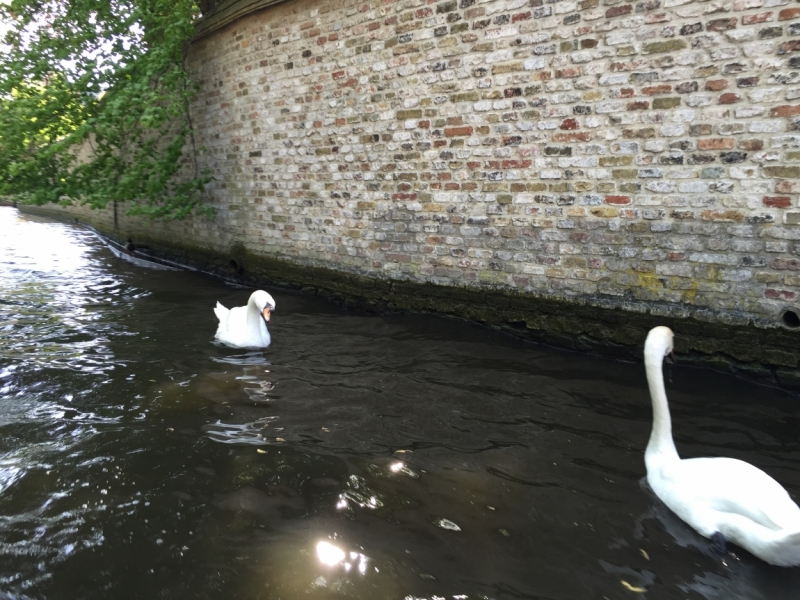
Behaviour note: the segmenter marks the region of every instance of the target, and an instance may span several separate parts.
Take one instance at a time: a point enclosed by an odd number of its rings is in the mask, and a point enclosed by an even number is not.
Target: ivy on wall
[[[202,201],[202,191],[210,176],[198,170],[189,106],[196,88],[184,66],[184,58],[200,9],[194,0],[14,0],[0,6],[0,49],[0,195],[11,195],[34,204],[75,200],[97,209],[115,201],[129,201],[130,213],[161,219],[181,219],[193,213],[214,214]]]

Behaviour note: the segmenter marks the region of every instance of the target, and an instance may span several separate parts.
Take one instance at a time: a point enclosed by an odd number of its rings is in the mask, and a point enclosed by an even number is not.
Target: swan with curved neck
[[[261,289],[252,293],[246,306],[229,309],[217,302],[214,312],[219,320],[219,324],[215,336],[217,340],[235,347],[267,347],[271,342],[271,337],[267,325],[276,306],[274,299],[266,292]]]
[[[768,563],[781,566],[800,566],[800,509],[781,485],[766,473],[744,461],[725,457],[680,459],[672,438],[671,421],[662,372],[662,361],[673,350],[673,333],[668,327],[656,327],[649,332],[645,345],[645,367],[653,408],[653,426],[645,454],[648,482],[655,493],[667,506],[701,535],[712,540],[723,548],[726,541],[737,544]]]

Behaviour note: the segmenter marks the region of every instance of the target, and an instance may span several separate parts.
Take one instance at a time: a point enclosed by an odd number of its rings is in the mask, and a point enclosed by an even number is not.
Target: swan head
[[[270,294],[262,290],[257,290],[251,295],[248,303],[253,306],[258,310],[265,322],[265,324],[270,321],[271,313],[275,311],[276,307],[275,301]]]
[[[660,364],[666,356],[671,355],[673,351],[673,344],[674,334],[670,328],[663,326],[659,326],[650,330],[647,337],[644,348],[645,361]]]

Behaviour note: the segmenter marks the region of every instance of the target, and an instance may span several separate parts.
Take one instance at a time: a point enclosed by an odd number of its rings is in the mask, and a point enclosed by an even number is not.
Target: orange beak
[[[265,322],[270,322],[271,310],[269,306],[268,306],[263,309],[262,313],[263,319],[264,317]]]

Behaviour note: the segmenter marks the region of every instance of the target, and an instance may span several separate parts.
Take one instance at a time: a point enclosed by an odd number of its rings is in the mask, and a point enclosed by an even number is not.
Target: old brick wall
[[[254,253],[383,278],[423,281],[446,286],[498,287],[535,295],[679,315],[776,325],[784,308],[795,306],[800,288],[800,130],[800,4],[779,0],[606,2],[533,0],[351,1],[293,0],[255,13],[204,36],[191,47],[190,64],[201,86],[193,112],[202,162],[216,176],[208,194],[221,216],[206,228],[220,250],[238,242]]]

